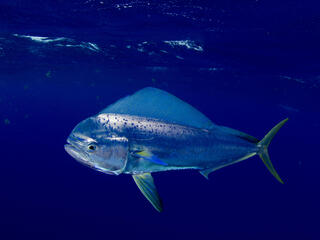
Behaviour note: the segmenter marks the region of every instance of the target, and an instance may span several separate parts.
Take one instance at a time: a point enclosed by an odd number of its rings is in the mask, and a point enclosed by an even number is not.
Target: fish
[[[67,153],[79,162],[95,170],[111,175],[130,174],[141,192],[157,211],[162,212],[163,204],[156,187],[152,174],[156,172],[191,169],[195,170],[208,179],[210,173],[225,167],[245,160],[258,155],[272,175],[281,183],[284,183],[273,166],[268,153],[268,146],[275,135],[288,120],[288,118],[284,119],[269,131],[262,140],[240,131],[213,123],[210,119],[186,102],[163,90],[151,87],[147,87],[117,101],[95,115],[84,120],[77,124],[70,134],[64,147]]]

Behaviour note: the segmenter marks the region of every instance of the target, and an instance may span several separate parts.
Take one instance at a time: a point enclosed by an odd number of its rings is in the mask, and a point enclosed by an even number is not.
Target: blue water
[[[203,1],[162,0],[158,1],[52,0],[1,0],[0,5],[0,147],[1,151],[0,184],[0,239],[223,239],[319,239],[319,198],[320,68],[320,22],[319,5],[314,1],[237,1],[233,0]],[[98,112],[111,103],[146,86],[153,86],[167,91],[190,103],[216,123],[241,130],[261,139],[277,123],[287,117],[290,119],[273,140],[269,152],[275,167],[286,184],[281,185],[271,175],[257,156],[211,174],[209,182],[196,171],[163,172],[153,175],[164,204],[164,212],[157,213],[139,191],[129,175],[111,176],[100,173],[79,164],[63,150],[67,136],[78,122]]]

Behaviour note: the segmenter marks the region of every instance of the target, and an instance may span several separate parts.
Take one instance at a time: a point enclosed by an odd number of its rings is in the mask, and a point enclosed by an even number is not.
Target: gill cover
[[[95,168],[103,172],[111,174],[118,175],[122,173],[126,167],[128,158],[128,151],[129,147],[128,143],[128,139],[124,137],[117,137],[113,136],[115,137],[109,137],[105,140],[107,140],[107,144],[103,147],[102,151],[102,155],[101,160],[100,162],[97,156],[97,158]]]

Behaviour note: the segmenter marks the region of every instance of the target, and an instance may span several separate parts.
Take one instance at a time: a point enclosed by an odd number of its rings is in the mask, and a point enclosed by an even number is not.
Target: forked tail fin
[[[285,119],[279,123],[269,131],[261,141],[257,144],[260,149],[259,153],[258,153],[260,157],[272,175],[281,183],[283,183],[283,182],[274,168],[270,159],[268,152],[268,147],[271,141],[275,135],[279,130],[288,120],[288,118]]]

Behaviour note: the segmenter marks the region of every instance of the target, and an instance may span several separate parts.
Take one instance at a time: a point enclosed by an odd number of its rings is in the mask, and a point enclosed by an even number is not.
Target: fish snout
[[[64,147],[67,153],[75,159],[80,162],[85,164],[89,164],[88,163],[89,158],[86,153],[74,145],[72,144],[65,144]]]

